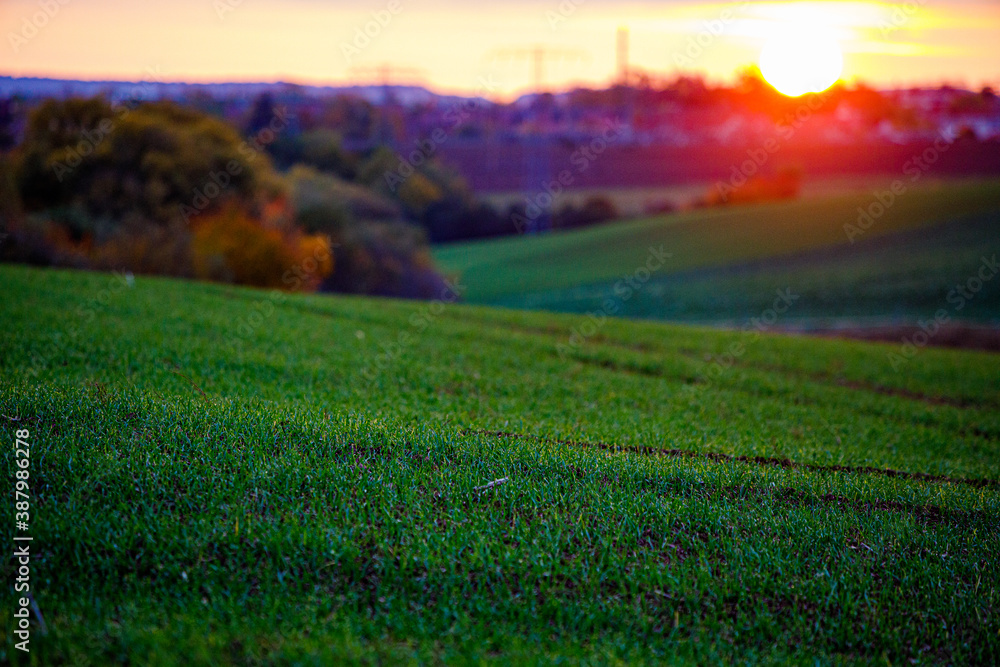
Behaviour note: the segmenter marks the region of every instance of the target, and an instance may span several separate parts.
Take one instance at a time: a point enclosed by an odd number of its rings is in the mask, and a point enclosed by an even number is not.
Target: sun
[[[809,93],[820,92],[828,88],[838,80],[843,70],[843,55],[840,45],[832,33],[811,26],[789,25],[772,36],[765,44],[760,54],[759,65],[762,75],[776,89],[785,95],[794,97]]]

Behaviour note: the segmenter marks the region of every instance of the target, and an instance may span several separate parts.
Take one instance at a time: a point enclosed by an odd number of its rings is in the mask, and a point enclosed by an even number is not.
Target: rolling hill
[[[0,266],[0,425],[9,444],[2,456],[5,480],[15,479],[15,437],[30,442],[31,588],[50,633],[33,633],[31,659],[40,663],[293,664],[404,662],[484,663],[831,662],[995,663],[1000,657],[1000,384],[1000,356],[916,347],[912,355],[892,346],[455,305],[276,293],[162,279]],[[4,613],[2,660],[26,665]],[[726,255],[746,258],[775,248],[752,234],[758,249],[732,244]],[[679,221],[636,223],[653,243]],[[571,242],[586,250],[617,229],[604,227]],[[707,238],[692,226],[682,237],[709,257]],[[612,276],[629,256],[623,243],[606,265]],[[501,295],[500,281],[482,281],[475,289]],[[2,538],[11,540],[16,527],[5,521]]]
[[[467,286],[466,300],[476,303],[577,313],[600,311],[610,298],[618,316],[711,323],[741,323],[765,309],[779,289],[792,289],[800,298],[782,322],[839,318],[915,321],[947,306],[948,292],[977,271],[981,262],[1000,251],[1000,181],[929,183],[909,189],[864,229],[858,225],[859,209],[880,208],[874,193],[815,197],[791,202],[702,210],[531,238],[514,238],[438,247],[435,255],[441,266]],[[1000,281],[993,281],[957,315],[967,320],[996,323],[1000,318]],[[660,265],[647,265],[652,247],[671,255]]]

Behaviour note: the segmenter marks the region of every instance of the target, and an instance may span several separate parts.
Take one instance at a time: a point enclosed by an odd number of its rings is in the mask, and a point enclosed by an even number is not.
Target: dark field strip
[[[795,462],[788,459],[757,456],[729,455],[720,453],[704,453],[675,449],[668,449],[645,446],[634,446],[572,440],[560,440],[525,434],[509,432],[467,429],[461,432],[468,434],[486,435],[503,438],[520,438],[555,444],[562,444],[577,447],[590,447],[615,452],[631,452],[680,458],[702,459],[717,462],[735,462],[748,463],[785,468],[838,473],[874,475],[927,482],[936,482],[966,485],[976,488],[1000,489],[1000,480],[959,478],[941,475],[934,475],[871,467],[858,467],[834,465],[820,465]],[[903,510],[900,504],[887,503],[885,508]],[[930,508],[930,513],[935,514],[935,508]]]

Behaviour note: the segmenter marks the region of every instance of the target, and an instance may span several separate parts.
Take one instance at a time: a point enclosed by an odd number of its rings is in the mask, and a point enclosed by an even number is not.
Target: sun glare
[[[840,44],[832,34],[818,27],[791,24],[773,36],[765,44],[759,57],[759,67],[764,78],[781,93],[793,97],[825,90],[838,80],[843,70],[843,56]]]

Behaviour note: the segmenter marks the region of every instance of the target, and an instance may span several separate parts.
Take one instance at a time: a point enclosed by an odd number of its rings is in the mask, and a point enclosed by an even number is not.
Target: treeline
[[[399,131],[392,122],[393,115],[361,99],[340,96],[319,105],[319,110],[303,109],[288,129],[265,148],[278,168],[290,169],[297,165],[309,167],[326,177],[327,188],[343,192],[345,183],[360,186],[394,208],[389,212],[382,206],[374,206],[370,196],[354,217],[371,215],[375,208],[382,215],[394,215],[422,227],[433,244],[556,229],[566,229],[604,222],[619,217],[613,203],[597,196],[579,206],[571,204],[546,209],[526,224],[525,205],[516,204],[500,210],[475,197],[460,174],[436,160],[437,149],[454,135],[459,135],[472,114],[464,107],[451,109],[454,113],[443,112],[436,125],[423,128],[422,137],[397,150],[389,149]],[[275,113],[275,102],[269,93],[255,99],[247,128],[249,132],[259,131]],[[478,108],[475,102],[469,102],[470,108]],[[375,149],[365,148],[374,142]]]
[[[348,151],[343,137],[333,129],[320,127],[305,131],[264,95],[255,104],[242,131],[207,112],[168,102],[111,104],[102,98],[47,101],[32,110],[19,145],[0,153],[0,222],[6,235],[0,245],[0,260],[44,265],[126,270],[288,289],[311,289],[420,298],[437,296],[445,284],[430,260],[429,243],[526,232],[517,206],[501,212],[476,199],[460,177],[427,154],[414,164],[384,146]],[[591,205],[545,213],[543,227],[573,227],[614,217],[613,207]]]

